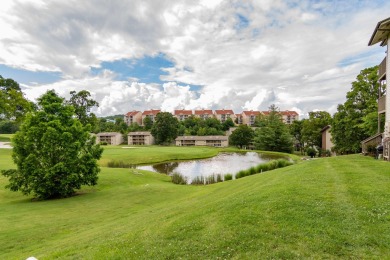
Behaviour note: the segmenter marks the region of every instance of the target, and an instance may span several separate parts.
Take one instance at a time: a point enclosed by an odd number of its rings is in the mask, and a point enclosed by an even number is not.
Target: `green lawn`
[[[0,142],[10,142],[12,137],[14,134],[0,134]]]
[[[204,186],[184,186],[172,184],[168,176],[142,171],[135,172],[131,169],[115,169],[102,167],[98,186],[84,188],[79,195],[68,199],[32,202],[31,198],[3,189],[8,180],[0,176],[0,254],[2,259],[24,259],[32,255],[40,259],[205,259],[332,258],[384,259],[390,256],[390,164],[357,155],[306,161],[292,166],[227,182]],[[0,168],[10,168],[10,158],[10,150],[0,150]],[[115,148],[105,149],[104,156],[122,158],[120,154],[114,155]]]

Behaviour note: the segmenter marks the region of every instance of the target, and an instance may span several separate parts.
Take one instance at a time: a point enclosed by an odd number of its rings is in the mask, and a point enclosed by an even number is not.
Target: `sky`
[[[70,91],[88,90],[100,106],[93,111],[98,116],[122,114],[135,110],[159,109],[170,112],[176,109],[232,109],[236,114],[246,110],[267,110],[273,103],[281,110],[296,110],[303,119],[311,111],[326,111],[333,115],[337,110],[337,105],[345,102],[345,97],[357,75],[365,68],[377,65],[384,59],[386,49],[377,45],[368,47],[368,42],[378,22],[390,17],[390,1],[380,0],[316,0],[259,0],[255,1],[185,0],[96,0],[90,1],[2,0],[0,7],[0,74],[5,78],[11,78],[19,82],[26,97],[33,101],[48,90],[54,89],[59,95],[68,98]]]

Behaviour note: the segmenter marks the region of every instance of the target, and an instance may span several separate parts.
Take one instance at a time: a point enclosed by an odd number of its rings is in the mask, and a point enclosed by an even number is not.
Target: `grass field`
[[[274,258],[278,259],[333,258],[383,259],[390,255],[390,172],[388,163],[357,155],[306,161],[292,166],[232,181],[205,186],[172,185],[168,176],[131,169],[117,169],[102,167],[98,186],[83,188],[79,195],[68,199],[32,202],[31,198],[3,189],[8,180],[0,176],[0,259],[24,259],[32,255],[40,259],[218,259],[255,259]],[[0,153],[0,169],[12,167],[10,156],[11,151],[3,149]],[[122,155],[113,155],[115,150],[106,149],[104,157],[109,158]]]

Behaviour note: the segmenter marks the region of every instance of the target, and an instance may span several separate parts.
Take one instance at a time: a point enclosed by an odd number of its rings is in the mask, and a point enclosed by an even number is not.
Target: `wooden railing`
[[[381,63],[380,63],[378,71],[379,80],[383,80],[386,79],[386,56]]]

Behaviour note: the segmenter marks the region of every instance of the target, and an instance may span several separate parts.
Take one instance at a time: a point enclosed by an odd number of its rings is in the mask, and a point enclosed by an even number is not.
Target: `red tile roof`
[[[222,109],[224,110],[215,110],[215,113],[220,115],[225,114],[229,114],[234,115],[234,112],[232,110],[228,110]]]
[[[295,111],[291,111],[285,110],[287,111],[280,111],[278,112],[282,115],[284,115],[289,116],[287,115],[294,116],[298,116],[299,114]],[[263,114],[268,115],[269,115],[270,111],[262,111]]]
[[[133,111],[126,113],[125,116],[134,116],[138,114],[139,113],[141,112],[139,111]]]
[[[192,113],[193,115],[192,110],[174,110],[174,115],[192,115]]]
[[[156,115],[162,111],[160,110],[147,110],[143,112],[142,115]]]
[[[253,116],[251,115],[257,116],[261,114],[261,112],[260,111],[256,111],[250,110],[252,111],[243,111],[242,113],[246,115],[247,116]]]
[[[195,115],[211,115],[213,114],[212,110],[207,110],[201,109],[203,110],[195,110]]]
[[[291,111],[285,110],[287,111],[281,111],[282,115],[283,115],[290,116],[288,115],[293,116],[298,116],[298,113],[295,111]]]

